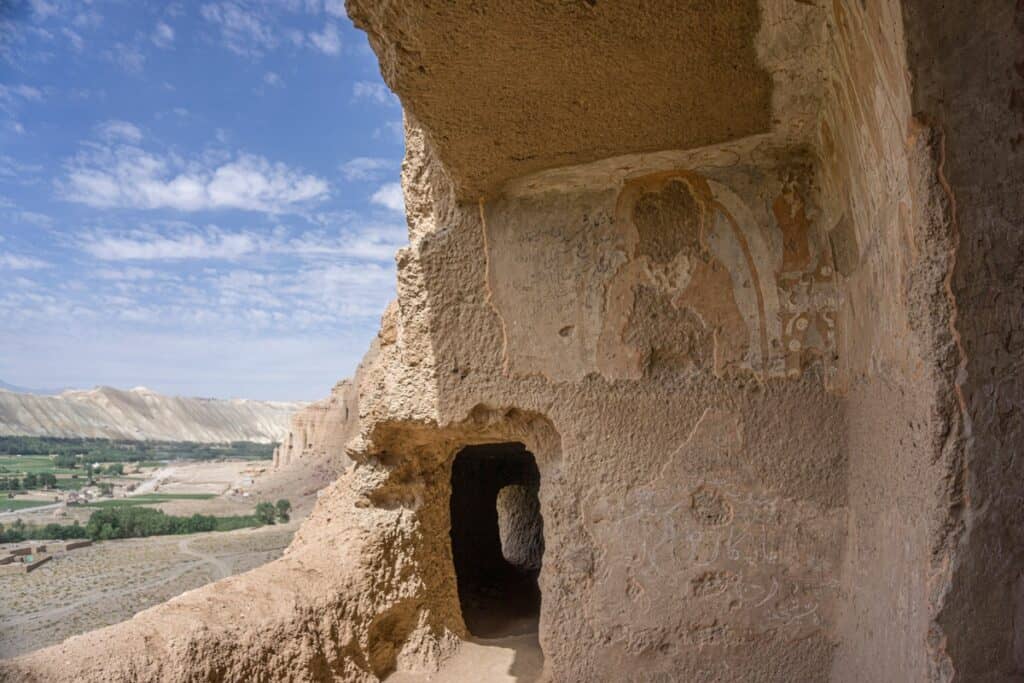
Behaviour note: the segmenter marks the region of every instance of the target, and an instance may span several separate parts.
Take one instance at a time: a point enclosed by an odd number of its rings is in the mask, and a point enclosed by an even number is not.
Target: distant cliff
[[[288,433],[292,416],[307,404],[295,402],[276,402],[234,399],[230,400],[163,396],[144,388],[121,390],[108,387],[66,391],[54,397],[0,390],[0,435],[106,438],[206,442],[249,441],[265,443],[282,440]]]
[[[289,431],[274,452],[274,468],[284,467],[301,460],[318,460],[330,456],[337,458],[343,464],[349,462],[344,451],[345,445],[355,434],[358,423],[358,394],[355,383],[345,378],[335,385],[329,397],[306,406],[294,415]]]

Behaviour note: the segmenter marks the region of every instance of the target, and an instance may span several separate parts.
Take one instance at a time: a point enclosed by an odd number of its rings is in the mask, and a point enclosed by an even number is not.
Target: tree
[[[257,504],[255,511],[255,515],[258,521],[264,524],[273,524],[276,516],[276,511],[274,505],[269,502],[262,502]]]
[[[23,487],[26,489],[33,489],[38,487],[39,483],[38,476],[34,473],[27,473],[23,480]]]
[[[105,469],[106,474],[111,475],[124,475],[124,467],[123,463],[112,463],[114,464],[107,465]]]
[[[276,504],[276,508],[278,521],[285,523],[289,521],[290,517],[289,512],[290,514],[291,504],[287,499],[279,499]]]
[[[101,495],[106,496],[111,496],[113,493],[113,484],[106,482],[102,482],[98,484]]]
[[[73,469],[77,466],[77,459],[74,455],[64,453],[56,455],[55,459],[55,465],[60,468]]]
[[[48,489],[57,487],[57,477],[52,473],[43,473],[39,475],[39,482],[40,486]]]

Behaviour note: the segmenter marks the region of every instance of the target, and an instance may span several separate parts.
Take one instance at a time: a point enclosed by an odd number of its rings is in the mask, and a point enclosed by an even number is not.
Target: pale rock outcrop
[[[462,456],[530,454],[536,466],[543,531],[538,628],[547,681],[1007,681],[1024,671],[1021,623],[1024,509],[1019,503],[1024,385],[1020,372],[1024,198],[1024,78],[1017,69],[1024,5],[1004,2],[936,3],[923,0],[730,0],[717,3],[457,0],[347,0],[349,14],[368,33],[385,76],[406,109],[407,157],[402,171],[411,243],[398,253],[398,297],[357,377],[358,431],[346,446],[354,465],[324,493],[283,559],[186,595],[120,624],[4,664],[8,680],[380,681],[394,671],[435,672],[468,636],[451,536],[473,509],[453,507],[453,471]]]
[[[200,442],[215,443],[246,441],[265,443],[280,441],[287,433],[291,417],[307,404],[300,402],[280,402],[237,399],[187,398],[161,395],[143,387],[121,390],[106,386],[89,390],[69,390],[55,396],[34,395],[0,390],[0,435],[13,435]]]
[[[329,453],[342,454],[347,443],[354,435],[357,424],[356,387],[349,379],[343,379],[332,388],[331,396],[306,406],[294,414],[289,430],[273,453],[273,468],[286,467],[297,460],[316,460],[325,458]]]

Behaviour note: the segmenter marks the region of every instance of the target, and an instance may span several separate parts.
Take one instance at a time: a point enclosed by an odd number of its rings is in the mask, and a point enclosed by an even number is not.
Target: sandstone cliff
[[[286,436],[292,415],[306,404],[295,402],[275,402],[235,399],[228,400],[163,396],[144,388],[121,390],[109,387],[100,387],[90,390],[66,391],[56,396],[44,396],[0,390],[0,435],[15,435],[206,442],[250,441],[264,443],[278,441]]]
[[[352,437],[357,423],[356,388],[351,380],[345,379],[338,382],[333,388],[330,396],[306,406],[294,414],[288,431],[274,451],[273,460],[275,468],[285,467],[299,460],[319,460],[332,453],[343,457],[345,444]]]

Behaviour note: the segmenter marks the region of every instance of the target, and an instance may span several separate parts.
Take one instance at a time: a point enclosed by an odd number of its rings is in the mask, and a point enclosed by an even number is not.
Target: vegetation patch
[[[19,471],[28,472],[25,468],[29,460],[35,460],[38,467],[53,467],[55,461],[48,456],[72,456],[74,460],[61,459],[59,464],[64,467],[78,463],[175,460],[180,459],[196,460],[231,459],[271,459],[275,445],[242,441],[219,444],[183,442],[16,436],[0,436],[0,466],[6,466],[4,454],[21,457],[8,458]],[[27,456],[43,456],[42,459]]]
[[[17,510],[28,509],[41,506],[50,505],[55,501],[37,500],[0,499],[0,512],[11,510]]]
[[[6,528],[0,523],[0,543],[19,542],[29,540],[89,538],[96,541],[164,535],[178,535],[217,531],[229,531],[242,528],[263,526],[288,521],[291,506],[289,501],[283,499],[274,504],[268,502],[258,504],[253,515],[218,516],[197,514],[189,516],[173,516],[156,509],[140,506],[111,506],[95,510],[84,527],[76,521],[69,526],[53,523],[42,526],[27,526],[19,519]],[[208,494],[180,494],[176,497],[204,496]]]
[[[202,494],[198,493],[188,494],[142,494],[118,499],[94,501],[83,504],[83,507],[98,508],[109,508],[143,506],[157,504],[175,500],[207,500],[215,498],[216,494]]]

